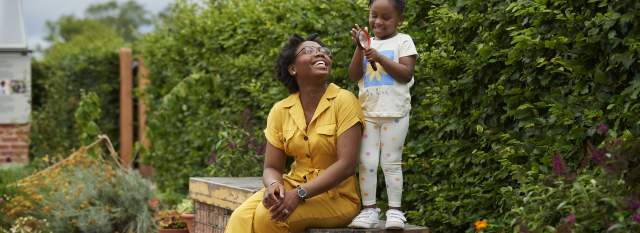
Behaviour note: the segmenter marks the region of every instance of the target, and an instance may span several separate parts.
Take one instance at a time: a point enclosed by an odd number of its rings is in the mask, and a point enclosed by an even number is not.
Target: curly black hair
[[[277,59],[275,67],[276,78],[283,83],[290,93],[294,93],[299,91],[299,87],[295,77],[290,74],[288,69],[290,65],[294,63],[296,56],[296,51],[300,44],[306,41],[312,41],[317,43],[324,47],[325,45],[318,39],[318,35],[315,33],[311,33],[306,39],[296,34],[292,35],[282,49]]]
[[[391,2],[393,2],[395,3],[395,7],[399,14],[399,15],[403,15],[404,13],[405,7],[406,5],[404,0],[395,0]],[[369,2],[368,6],[371,7],[371,5],[376,1],[374,0],[369,0]]]

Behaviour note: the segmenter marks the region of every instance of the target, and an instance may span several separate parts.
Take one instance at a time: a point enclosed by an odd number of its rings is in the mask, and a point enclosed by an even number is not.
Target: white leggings
[[[383,170],[387,189],[388,203],[390,207],[401,207],[401,203],[403,186],[402,163],[402,154],[405,138],[408,131],[409,123],[409,115],[397,118],[389,118],[365,117],[365,127],[360,154],[360,163],[359,167],[360,187],[363,205],[367,206],[376,204],[377,171],[379,162]]]

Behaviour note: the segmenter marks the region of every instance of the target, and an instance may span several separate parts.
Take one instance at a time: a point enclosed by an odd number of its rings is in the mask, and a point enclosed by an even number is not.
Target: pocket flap
[[[335,135],[336,131],[336,124],[328,124],[330,125],[326,125],[318,126],[318,127],[316,131],[318,134],[327,135]]]

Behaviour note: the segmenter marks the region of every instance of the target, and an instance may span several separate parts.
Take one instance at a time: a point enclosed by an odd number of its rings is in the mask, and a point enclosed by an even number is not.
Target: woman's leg
[[[380,134],[381,126],[379,120],[375,118],[367,118],[365,120],[365,125],[359,158],[360,162],[359,167],[359,180],[362,203],[365,207],[375,205],[376,201],[377,172],[380,156]]]
[[[234,210],[227,223],[226,227],[225,232],[244,233],[253,233],[253,223],[255,213],[258,206],[262,206],[262,198],[264,194],[264,188],[253,195]]]
[[[389,206],[398,208],[401,207],[401,203],[403,186],[402,163],[402,153],[405,140],[409,125],[409,115],[401,118],[390,118],[385,120],[384,124],[382,124],[381,139],[381,166],[385,175],[385,181],[387,189],[388,200]]]

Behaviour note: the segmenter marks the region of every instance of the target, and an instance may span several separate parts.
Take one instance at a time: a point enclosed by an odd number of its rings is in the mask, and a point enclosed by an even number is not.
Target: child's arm
[[[362,78],[364,74],[363,67],[363,56],[364,54],[362,49],[358,48],[356,48],[353,55],[351,63],[350,63],[348,72],[349,74],[349,79],[353,81],[358,81]]]
[[[367,59],[374,61],[380,64],[384,69],[388,73],[398,82],[406,83],[412,80],[415,64],[417,59],[417,55],[414,55],[402,57],[399,58],[399,64],[390,59],[385,56],[381,56],[375,49],[368,49],[364,51]]]
[[[351,63],[350,63],[348,71],[349,79],[353,81],[358,81],[362,78],[364,74],[363,67],[363,62],[364,54],[363,49],[362,49],[356,45],[356,48],[353,55]],[[357,41],[356,34],[359,29],[360,31],[360,27],[356,24],[354,28],[353,27],[350,33],[351,33],[351,37],[353,44],[357,44],[356,39]]]

